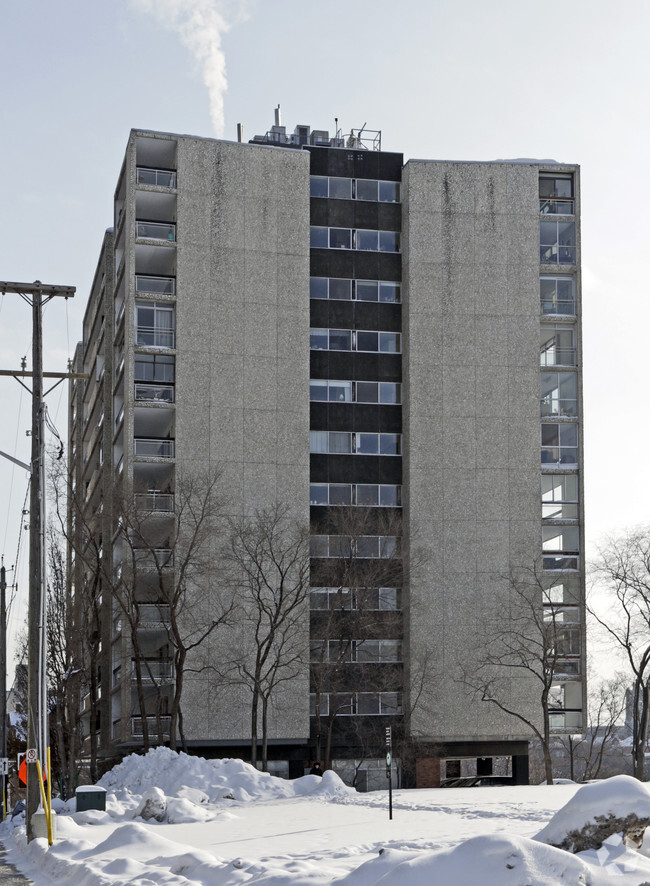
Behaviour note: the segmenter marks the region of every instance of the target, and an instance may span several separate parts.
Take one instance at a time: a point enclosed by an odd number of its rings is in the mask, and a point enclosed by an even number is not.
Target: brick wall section
[[[418,758],[416,762],[416,788],[435,788],[440,787],[441,775],[441,763],[440,758],[433,757],[427,758]]]

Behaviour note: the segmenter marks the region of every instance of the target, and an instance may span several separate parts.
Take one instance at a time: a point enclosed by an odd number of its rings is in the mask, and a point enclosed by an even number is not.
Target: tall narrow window
[[[170,348],[175,346],[174,332],[175,328],[175,306],[166,303],[146,302],[136,302],[135,310],[136,340],[136,345],[155,347],[166,347]]]
[[[552,314],[566,316],[574,316],[576,312],[575,285],[574,278],[569,276],[556,277],[543,275],[540,279],[540,310],[543,315]]]

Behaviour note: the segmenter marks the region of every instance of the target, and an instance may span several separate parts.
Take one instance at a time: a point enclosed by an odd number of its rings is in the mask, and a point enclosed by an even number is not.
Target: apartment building
[[[161,546],[133,569],[142,611],[137,636],[156,710],[134,688],[133,641],[108,586],[99,590],[93,624],[95,685],[87,701],[87,741],[109,757],[141,745],[144,725],[163,741],[174,682],[166,613],[147,575],[179,567],[165,541],[165,520],[173,520],[177,484],[200,469],[218,468],[226,510],[234,518],[280,502],[311,531],[311,588],[304,643],[311,650],[295,679],[281,689],[269,715],[271,768],[294,777],[317,755],[346,775],[360,769],[368,786],[381,786],[385,728],[391,725],[406,782],[426,786],[461,771],[491,772],[496,759],[518,782],[526,781],[529,729],[479,697],[469,686],[496,620],[521,616],[508,576],[526,570],[552,590],[538,601],[559,624],[552,724],[557,731],[580,732],[584,694],[584,600],[580,349],[579,168],[550,161],[440,162],[381,151],[381,133],[284,129],[277,114],[272,130],[245,143],[132,130],[116,190],[113,227],[106,234],[75,360],[91,377],[71,387],[71,479],[79,505],[70,526],[118,576],[126,554],[115,540],[115,497],[133,502],[154,520]],[[242,688],[187,670],[182,711],[189,748],[205,754],[247,755],[249,699]],[[535,681],[503,668],[499,683],[516,709],[538,719]],[[69,566],[77,599],[94,576],[88,560],[71,552]]]

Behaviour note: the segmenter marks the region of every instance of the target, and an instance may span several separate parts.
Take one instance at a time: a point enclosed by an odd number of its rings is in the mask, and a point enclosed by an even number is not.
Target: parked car
[[[444,788],[473,787],[489,787],[500,786],[508,784],[512,784],[512,778],[505,776],[474,776],[470,777],[451,778],[443,780],[440,786]]]

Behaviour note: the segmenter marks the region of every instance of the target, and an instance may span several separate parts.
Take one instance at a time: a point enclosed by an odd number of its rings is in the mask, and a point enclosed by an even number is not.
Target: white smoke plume
[[[227,81],[225,57],[221,47],[221,38],[229,29],[229,25],[221,12],[217,0],[136,0],[137,5],[145,12],[152,12],[162,24],[178,33],[183,44],[190,52],[196,61],[209,94],[210,116],[216,136],[221,138],[224,134],[224,95],[227,89]]]

